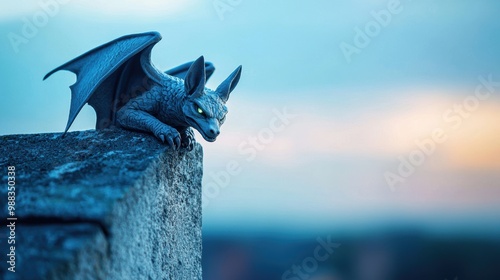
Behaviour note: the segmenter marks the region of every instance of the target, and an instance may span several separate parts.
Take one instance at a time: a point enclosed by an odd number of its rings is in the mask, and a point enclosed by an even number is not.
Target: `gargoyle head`
[[[215,91],[205,87],[206,79],[204,56],[201,56],[192,64],[187,73],[184,82],[185,86],[185,90],[187,97],[182,107],[183,112],[186,117],[186,122],[200,133],[206,141],[213,142],[220,133],[220,127],[224,122],[228,111],[225,104],[228,99],[230,94],[234,89],[238,83],[241,74],[242,66],[240,66],[224,81],[219,85]]]

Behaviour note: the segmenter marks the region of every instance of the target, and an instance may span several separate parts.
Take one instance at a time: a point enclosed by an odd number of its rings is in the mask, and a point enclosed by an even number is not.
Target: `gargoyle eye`
[[[204,113],[204,111],[199,107],[198,106],[197,111],[198,113],[203,115]]]

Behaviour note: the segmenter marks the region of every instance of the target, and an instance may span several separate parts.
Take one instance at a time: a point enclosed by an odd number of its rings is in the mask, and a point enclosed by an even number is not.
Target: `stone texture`
[[[18,219],[16,230],[16,279],[201,279],[201,199],[202,153],[201,145],[197,144],[192,152],[170,150],[149,135],[116,129],[111,130],[72,132],[61,138],[61,134],[10,135],[0,137],[0,165],[3,171],[2,180],[6,182],[6,166],[12,165],[16,166],[16,215]],[[6,221],[6,187],[0,189],[1,220]],[[5,238],[8,230],[1,230],[0,253],[7,252]],[[12,275],[3,263],[0,267],[0,278]],[[39,274],[39,278],[31,277]]]

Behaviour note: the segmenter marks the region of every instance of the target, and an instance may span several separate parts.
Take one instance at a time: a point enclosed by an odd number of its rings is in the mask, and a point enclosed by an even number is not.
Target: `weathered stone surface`
[[[0,136],[0,165],[3,171],[2,180],[6,182],[6,166],[16,166],[16,214],[17,218],[16,241],[16,276],[20,277],[24,273],[45,275],[40,279],[201,279],[201,198],[202,150],[198,144],[192,152],[170,150],[149,135],[120,130],[70,132],[63,138],[58,134],[12,135]],[[3,186],[0,190],[1,220],[6,221],[7,189]],[[4,256],[7,249],[5,238],[8,231],[2,229],[0,251]],[[11,275],[3,262],[0,266],[0,275]],[[52,246],[51,232],[57,233],[57,245]],[[47,254],[47,249],[58,254],[56,258],[52,253]],[[70,251],[64,244],[73,244]]]
[[[2,274],[0,278],[5,280],[18,279],[105,279],[105,269],[109,264],[108,249],[108,241],[98,225],[86,223],[79,224],[31,225],[19,224],[16,229],[16,262],[15,273],[5,271],[8,264],[2,262]],[[1,246],[3,255],[8,252],[7,246]]]

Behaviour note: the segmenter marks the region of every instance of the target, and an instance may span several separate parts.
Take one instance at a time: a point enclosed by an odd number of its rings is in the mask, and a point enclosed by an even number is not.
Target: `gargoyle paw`
[[[171,147],[175,150],[178,150],[181,146],[181,137],[179,133],[173,128],[164,128],[154,133],[161,141]]]
[[[182,140],[181,147],[185,148],[189,151],[191,151],[194,149],[194,145],[196,142],[194,136],[193,130],[191,128],[187,128],[185,131],[181,132],[181,136]]]

